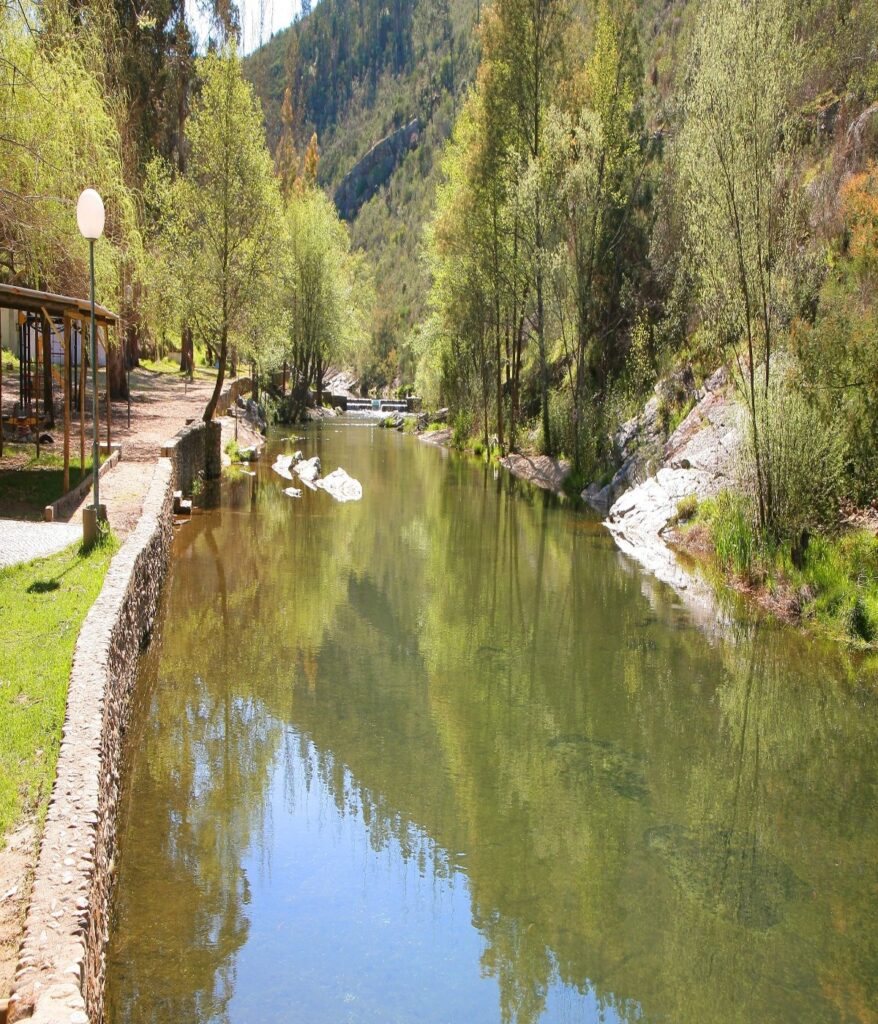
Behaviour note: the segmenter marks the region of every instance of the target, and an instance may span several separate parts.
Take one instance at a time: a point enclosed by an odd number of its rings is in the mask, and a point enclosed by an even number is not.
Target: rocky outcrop
[[[544,490],[557,494],[563,493],[564,483],[570,471],[570,464],[563,460],[556,460],[546,455],[529,455],[517,453],[512,453],[500,459],[500,464],[514,476]]]
[[[359,210],[389,179],[407,151],[415,148],[419,142],[422,126],[419,119],[415,118],[407,124],[379,140],[355,165],[344,178],[334,193],[334,201],[340,216],[347,221],[353,219]]]
[[[737,408],[731,396],[725,370],[720,370],[701,388],[699,401],[665,444],[659,464],[641,481],[617,498],[612,505],[605,523],[619,546],[657,576],[682,591],[703,586],[680,567],[676,557],[661,536],[676,513],[679,500],[692,495],[702,499],[716,493],[729,485],[735,456],[740,439]]]
[[[614,436],[613,445],[619,467],[612,480],[603,486],[592,482],[582,493],[581,498],[604,516],[612,505],[626,490],[642,482],[654,473],[665,457],[664,446],[664,430],[660,414],[663,406],[678,405],[686,401],[703,397],[706,388],[698,391],[691,369],[687,367],[656,384],[655,393],[639,414],[622,424]]]

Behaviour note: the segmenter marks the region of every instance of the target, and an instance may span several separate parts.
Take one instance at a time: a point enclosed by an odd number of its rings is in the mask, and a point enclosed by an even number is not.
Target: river
[[[119,867],[108,961],[107,1011],[110,1023],[503,1024],[639,1021],[681,1024],[875,1022],[878,1013],[878,690],[866,667],[778,625],[736,615],[720,628],[704,628],[674,594],[623,557],[597,522],[476,462],[364,424],[325,421],[294,447],[275,440],[254,476],[224,482],[219,506],[179,529],[154,641],[142,658],[120,825]],[[297,447],[321,457],[325,473],[340,464],[363,484],[363,501],[341,505],[320,491],[290,500],[270,466],[275,451]]]

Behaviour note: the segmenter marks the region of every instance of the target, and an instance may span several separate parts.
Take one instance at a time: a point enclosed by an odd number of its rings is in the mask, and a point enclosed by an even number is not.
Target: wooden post
[[[70,374],[71,360],[70,356],[71,334],[71,324],[69,316],[64,315],[64,417],[63,476],[63,488],[65,495],[70,489],[69,471],[70,451]]]
[[[2,346],[0,346],[0,458],[3,458],[3,442],[4,440],[3,435],[4,431],[3,424],[2,399]]]
[[[80,316],[80,417],[80,480],[82,480],[84,473],[85,445],[85,402],[86,380],[86,347],[84,343],[85,335],[85,318]]]
[[[107,425],[107,455],[109,458],[111,439],[111,397],[110,374],[110,362],[109,329],[108,324],[104,322],[105,373],[106,395]]]
[[[40,363],[41,339],[38,338],[35,345],[34,384],[33,392],[34,396],[34,416],[36,423],[36,455],[38,461],[40,454],[40,427],[39,404]],[[28,333],[27,338],[28,350],[30,346],[30,325],[28,325]]]

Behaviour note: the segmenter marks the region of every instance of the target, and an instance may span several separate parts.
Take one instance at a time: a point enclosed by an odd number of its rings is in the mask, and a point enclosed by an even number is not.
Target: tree
[[[330,200],[307,176],[297,184],[286,207],[283,219],[280,300],[286,315],[287,338],[281,355],[292,367],[292,392],[295,416],[300,415],[307,403],[310,389],[315,388],[318,404],[322,402],[323,379],[331,361],[339,356],[351,359],[353,349],[366,332],[363,308],[369,297],[359,260],[351,256],[347,230]],[[316,156],[315,137],[312,141]]]
[[[797,239],[791,166],[796,140],[790,112],[793,83],[800,63],[790,29],[784,0],[710,0],[698,39],[681,146],[688,187],[688,230],[704,310],[717,343],[730,353],[747,410],[750,452],[753,462],[758,523],[762,532],[774,528],[772,469],[767,456],[768,410],[773,360],[781,330],[789,316],[788,284],[795,272],[792,259]]]
[[[489,87],[499,90],[498,98],[488,97],[487,103],[495,109],[501,105],[509,110],[511,136],[509,143],[524,173],[534,174],[526,170],[528,162],[539,163],[544,155],[545,114],[550,104],[564,64],[564,35],[569,23],[569,5],[567,0],[498,0],[490,18],[486,17],[484,33],[484,59],[496,65],[496,73],[488,79]],[[546,334],[545,285],[545,252],[548,230],[544,194],[537,188],[530,193],[532,204],[528,212],[532,242],[531,255],[535,307],[533,317],[538,346],[540,398],[544,447],[549,451],[553,450],[549,414],[549,364]]]
[[[605,397],[607,378],[618,356],[613,354],[626,312],[621,296],[624,273],[633,278],[646,259],[633,238],[632,213],[640,192],[640,182],[646,161],[642,139],[641,83],[642,75],[636,29],[630,12],[616,13],[607,2],[600,3],[592,51],[581,85],[584,106],[572,116],[553,110],[548,128],[550,157],[556,163],[551,189],[557,195],[562,237],[556,296],[572,396],[572,452],[576,469],[584,470],[582,445],[588,403],[599,404]],[[572,307],[572,328],[567,337],[567,306]]]
[[[261,114],[249,84],[243,79],[240,62],[234,44],[218,53],[211,53],[198,62],[203,87],[185,128],[189,155],[187,174],[176,176],[163,231],[174,240],[173,258],[177,279],[185,283],[184,318],[199,339],[218,352],[219,363],[215,387],[203,415],[206,422],[212,418],[223,383],[230,345],[247,344],[246,327],[260,304],[270,300],[268,281],[281,205],[263,132]]]

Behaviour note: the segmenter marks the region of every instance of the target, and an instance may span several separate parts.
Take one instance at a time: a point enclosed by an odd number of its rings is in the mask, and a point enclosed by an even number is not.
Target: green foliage
[[[0,570],[0,612],[5,626],[0,641],[0,663],[3,667],[0,691],[0,731],[4,739],[0,749],[0,846],[23,814],[44,812],[50,794],[65,713],[67,689],[75,645],[81,623],[100,590],[107,567],[118,544],[111,540],[83,553],[74,547],[52,557]]]
[[[77,230],[74,207],[80,191],[88,185],[97,189],[104,199],[107,217],[104,236],[95,244],[96,293],[98,301],[117,308],[124,276],[136,274],[142,253],[135,195],[125,178],[115,102],[104,88],[94,53],[100,49],[99,14],[86,25],[76,25],[63,8],[49,4],[44,10],[6,5],[0,15],[0,53],[4,54],[0,74],[0,133],[4,140],[4,155],[0,167],[0,260],[5,275],[24,283],[69,294],[88,295],[88,247]]]
[[[752,580],[756,571],[759,548],[759,537],[750,502],[741,495],[730,491],[723,491],[716,498],[702,502],[698,511],[699,519],[706,522],[709,526],[718,564],[725,571],[746,581]]]
[[[372,299],[371,282],[361,256],[351,253],[348,233],[331,202],[319,188],[300,183],[286,204],[282,236],[285,248],[280,265],[280,290],[286,336],[274,358],[274,364],[285,358],[295,370],[291,390],[302,408],[310,388],[321,389],[324,374],[334,360],[349,365],[355,363],[368,331],[367,318]]]
[[[677,502],[676,509],[676,518],[678,523],[684,523],[693,519],[698,512],[699,504],[698,497],[693,493],[682,498]]]
[[[843,448],[834,425],[823,420],[819,411],[805,399],[799,390],[784,383],[772,383],[767,399],[758,398],[756,407],[760,430],[762,483],[770,499],[767,507],[766,536],[774,541],[798,537],[803,528],[828,529],[836,523],[843,484]],[[752,452],[752,436],[745,441],[740,483],[758,516],[759,485],[756,478],[756,459]]]
[[[471,414],[467,412],[461,411],[454,418],[452,425],[452,435],[451,442],[454,447],[462,450],[468,447],[473,427],[473,419]]]
[[[190,325],[197,340],[218,352],[220,369],[204,418],[211,418],[223,383],[227,355],[253,358],[264,355],[273,338],[272,270],[275,245],[273,229],[280,216],[280,199],[262,129],[261,115],[251,87],[242,76],[240,60],[234,46],[206,55],[197,65],[203,85],[185,127],[189,154],[186,173],[174,175],[160,166],[153,171],[153,194],[158,222],[157,240],[170,268],[164,279],[176,281],[175,298],[182,320]]]

